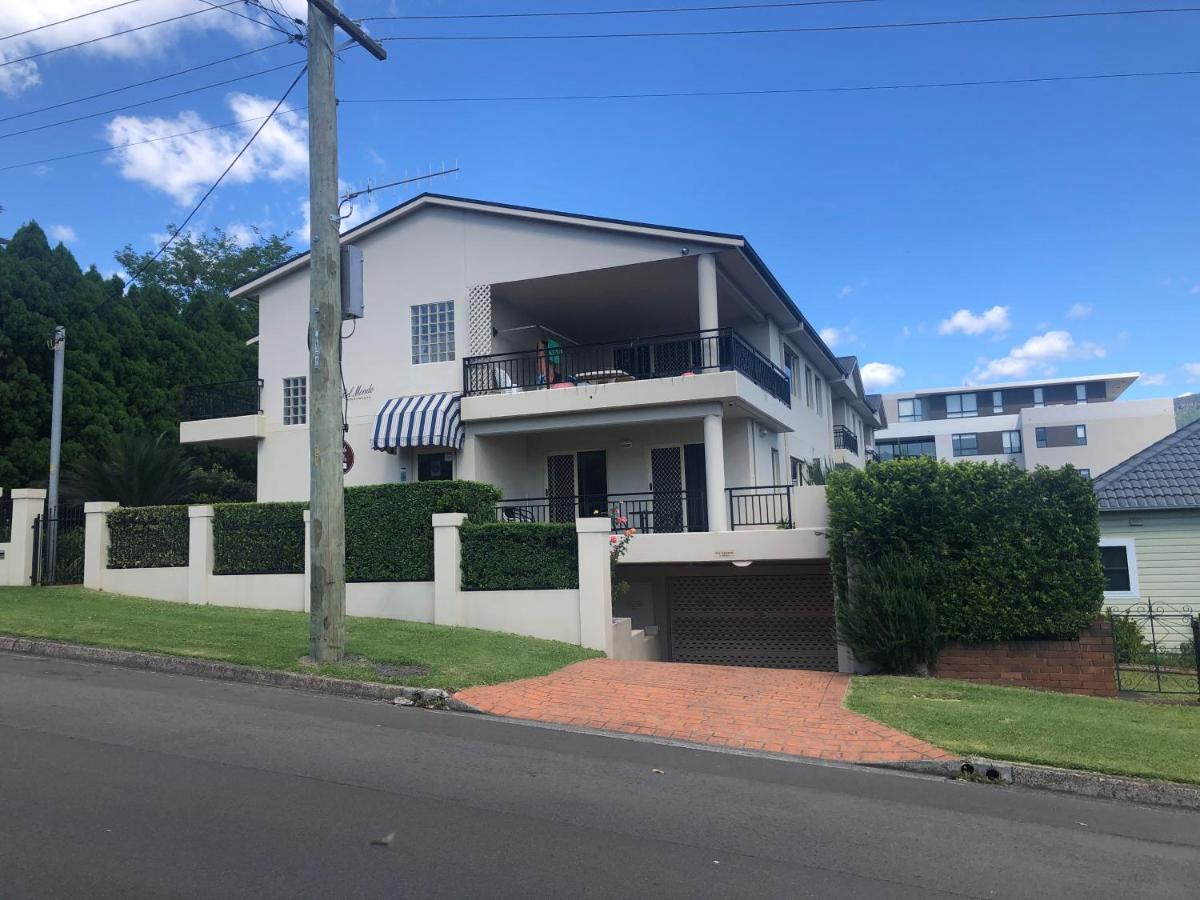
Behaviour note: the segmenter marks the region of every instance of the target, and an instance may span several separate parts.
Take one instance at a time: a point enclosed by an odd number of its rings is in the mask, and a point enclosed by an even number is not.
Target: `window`
[[[902,399],[898,401],[899,421],[919,421],[923,420],[923,401],[919,398],[912,398],[910,399]]]
[[[993,414],[1003,414],[1003,396],[1002,391],[992,391],[992,398]]]
[[[799,458],[791,457],[790,460],[791,484],[800,486],[803,482],[803,463]]]
[[[1077,384],[1075,387],[1075,395],[1077,403],[1087,403],[1087,389],[1085,384]]]
[[[977,438],[976,433],[966,433],[964,434],[956,434],[952,436],[953,452],[954,457],[971,456],[978,454]]]
[[[791,349],[785,346],[783,352],[784,366],[787,371],[790,383],[791,395],[797,398],[799,397],[799,385],[797,376],[799,372],[798,357]]]
[[[1047,448],[1047,433],[1045,427],[1036,427],[1035,432],[1036,446],[1039,448]]]
[[[1135,598],[1139,596],[1139,590],[1134,542],[1133,538],[1102,538],[1100,549],[1101,561],[1105,582],[1105,598]]]
[[[934,438],[930,437],[903,441],[889,441],[877,442],[875,448],[880,460],[885,461],[900,458],[923,456],[936,457],[936,450]]]
[[[804,368],[805,380],[805,393],[806,405],[811,408],[814,402],[813,379],[813,373],[811,368],[806,364]]]
[[[1014,454],[1022,452],[1021,439],[1021,432],[1016,430],[1002,432],[1002,440],[1003,452],[1007,454]]]
[[[283,378],[283,412],[282,419],[284,425],[295,425],[306,424],[307,418],[307,380],[306,376]]]
[[[438,452],[436,453],[423,453],[418,455],[417,463],[418,481],[424,481],[453,480],[453,464],[451,455],[446,453]]]
[[[1080,446],[1087,445],[1087,434],[1086,425],[1077,425],[1075,428],[1075,443]]]
[[[1034,403],[1034,407],[1039,407],[1044,406],[1044,389],[1039,387],[1033,389]]]
[[[455,360],[455,350],[454,303],[449,301],[415,305],[411,307],[412,363],[417,364]]]
[[[977,394],[972,393],[968,394],[954,394],[946,396],[947,418],[954,418],[973,417],[977,415]]]
[[[1090,468],[1081,468],[1077,470],[1081,476],[1085,478],[1090,480],[1091,477],[1090,472]]]
[[[771,455],[772,485],[777,485],[781,483],[780,478],[780,455],[778,449],[772,448]]]
[[[819,415],[823,415],[823,406],[824,384],[821,378],[818,375],[815,379],[816,410]]]

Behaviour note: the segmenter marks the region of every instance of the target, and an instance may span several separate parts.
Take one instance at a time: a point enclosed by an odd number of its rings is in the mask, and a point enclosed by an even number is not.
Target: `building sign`
[[[343,441],[343,473],[347,475],[353,467],[355,460],[354,451],[347,441]]]
[[[364,385],[359,384],[346,389],[345,394],[346,401],[369,400],[374,396],[375,388],[373,384]]]

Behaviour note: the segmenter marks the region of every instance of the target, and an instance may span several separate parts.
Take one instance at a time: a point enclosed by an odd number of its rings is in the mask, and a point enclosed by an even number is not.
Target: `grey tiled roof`
[[[1109,470],[1095,480],[1094,487],[1102,510],[1200,509],[1200,419],[1187,425]]]

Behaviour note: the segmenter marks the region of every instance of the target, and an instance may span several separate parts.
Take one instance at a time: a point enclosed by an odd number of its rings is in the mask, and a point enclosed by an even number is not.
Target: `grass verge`
[[[373,618],[347,618],[348,651],[375,662],[401,666],[422,665],[429,670],[424,676],[379,677],[372,667],[360,664],[341,664],[302,668],[298,660],[307,653],[308,616],[304,613],[179,604],[124,596],[73,587],[0,587],[0,633],[23,637],[35,637],[85,645],[154,652],[368,681],[380,681],[453,690],[546,674],[574,662],[601,654],[570,644],[488,631]]]
[[[1200,784],[1200,755],[1195,751],[1200,730],[1200,706],[1164,705],[1095,698],[952,681],[889,676],[854,677],[845,703],[849,709],[956,753],[1105,773]]]

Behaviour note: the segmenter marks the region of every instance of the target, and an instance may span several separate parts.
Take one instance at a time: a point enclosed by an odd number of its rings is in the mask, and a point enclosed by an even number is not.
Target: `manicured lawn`
[[[954,752],[990,758],[1177,781],[1200,783],[1200,705],[1165,705],[1083,697],[935,679],[873,676],[854,678],[846,702],[848,708]]]
[[[97,592],[75,587],[47,588],[4,587],[0,589],[0,634],[51,639],[72,643],[174,654],[278,669],[452,690],[546,674],[574,662],[601,654],[574,645],[486,631],[371,618],[350,618],[347,622],[348,651],[378,663],[426,666],[429,674],[381,677],[364,665],[343,664],[302,669],[297,660],[307,653],[308,614],[178,604]]]

